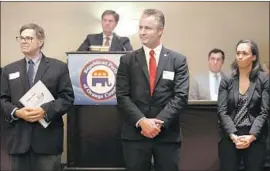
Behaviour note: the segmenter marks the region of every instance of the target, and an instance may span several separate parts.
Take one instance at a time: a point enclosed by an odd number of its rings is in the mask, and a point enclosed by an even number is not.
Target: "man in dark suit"
[[[189,78],[189,72],[186,57],[178,53],[164,47],[161,42],[161,37],[163,33],[165,20],[162,12],[155,9],[146,9],[141,17],[139,25],[139,34],[143,47],[131,53],[121,57],[117,74],[116,95],[119,108],[124,117],[124,121],[122,129],[122,134],[124,158],[126,163],[126,167],[128,171],[150,171],[151,162],[152,155],[154,159],[154,166],[156,171],[178,171],[179,156],[180,150],[180,131],[179,118],[188,102]]]
[[[128,37],[121,37],[112,32],[117,25],[119,20],[119,14],[112,10],[108,10],[104,11],[101,18],[103,20],[101,21],[103,32],[99,34],[89,34],[84,41],[80,46],[77,51],[87,51],[92,50],[88,48],[93,45],[98,46],[107,46],[109,47],[109,51],[132,51],[133,49],[130,43],[130,41]]]
[[[1,82],[1,104],[4,111],[5,119],[9,123],[10,129],[10,133],[8,143],[8,149],[11,158],[12,170],[17,171],[60,171],[61,154],[63,150],[63,122],[62,117],[72,105],[74,100],[74,95],[69,75],[69,72],[66,64],[56,59],[47,57],[40,51],[44,44],[45,34],[43,28],[35,24],[26,24],[20,28],[20,36],[16,38],[20,44],[22,53],[26,56],[24,58],[8,65],[3,68]],[[38,80],[41,80],[51,93],[55,99],[38,107],[25,107],[18,101]],[[40,119],[44,119],[51,124],[46,129],[38,122]]]

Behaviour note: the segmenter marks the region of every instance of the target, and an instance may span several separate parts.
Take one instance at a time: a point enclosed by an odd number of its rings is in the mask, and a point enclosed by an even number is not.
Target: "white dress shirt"
[[[143,47],[145,54],[147,64],[148,68],[149,71],[149,64],[150,58],[150,54],[149,54],[151,50],[154,50],[155,54],[156,64],[157,67],[158,65],[159,59],[162,48],[162,44],[158,45],[155,49],[151,49],[143,45]]]
[[[210,96],[212,101],[217,101],[218,97],[218,88],[220,84],[221,79],[221,75],[219,71],[219,73],[214,73],[210,71],[209,72],[209,80]],[[216,79],[215,74],[216,74],[218,78],[217,81],[218,81],[217,86],[217,90],[216,87]]]
[[[40,54],[32,59],[32,60],[34,63],[34,74],[33,75],[34,79],[32,80],[34,80],[39,66],[42,56],[41,52]],[[28,63],[31,59],[29,57],[25,57],[27,64],[27,71],[28,73],[29,63]]]
[[[149,64],[150,58],[150,54],[149,54],[151,50],[154,50],[155,53],[154,54],[156,61],[156,65],[158,68],[158,64],[160,55],[162,48],[162,43],[159,43],[161,44],[156,47],[157,48],[151,49],[147,47],[148,46],[143,45],[144,52],[145,52],[146,61],[148,68],[148,72],[149,70]],[[144,118],[139,119],[136,124],[136,127],[140,126],[138,125],[140,121],[144,119],[146,117],[142,117]]]

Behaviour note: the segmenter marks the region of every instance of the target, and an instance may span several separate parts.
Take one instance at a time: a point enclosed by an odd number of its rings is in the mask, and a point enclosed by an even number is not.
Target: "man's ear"
[[[44,39],[40,39],[39,42],[39,46],[42,47],[44,43]]]
[[[161,37],[163,33],[164,29],[163,27],[161,29],[160,27],[159,33],[160,38]]]

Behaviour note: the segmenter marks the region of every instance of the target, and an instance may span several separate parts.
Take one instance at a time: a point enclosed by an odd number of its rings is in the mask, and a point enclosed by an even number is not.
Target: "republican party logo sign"
[[[103,101],[108,100],[114,97],[115,95],[116,90],[115,85],[116,81],[117,65],[113,62],[107,59],[102,59],[96,58],[96,59],[89,61],[83,68],[80,75],[80,84],[81,88],[85,94],[93,100],[98,101]]]

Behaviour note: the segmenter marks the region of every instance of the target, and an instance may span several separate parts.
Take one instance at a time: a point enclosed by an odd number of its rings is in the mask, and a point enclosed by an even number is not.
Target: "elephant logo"
[[[98,82],[99,83],[100,83],[102,87],[106,86],[104,85],[111,86],[111,83],[109,83],[108,72],[104,70],[97,70],[93,72],[92,75],[92,86],[96,86]]]
[[[81,88],[86,95],[93,100],[100,101],[108,100],[114,97],[115,97],[116,88],[115,87],[116,76],[117,70],[117,66],[113,61],[106,59],[101,59],[97,58],[88,62],[83,68],[81,72],[80,79],[80,84]]]

